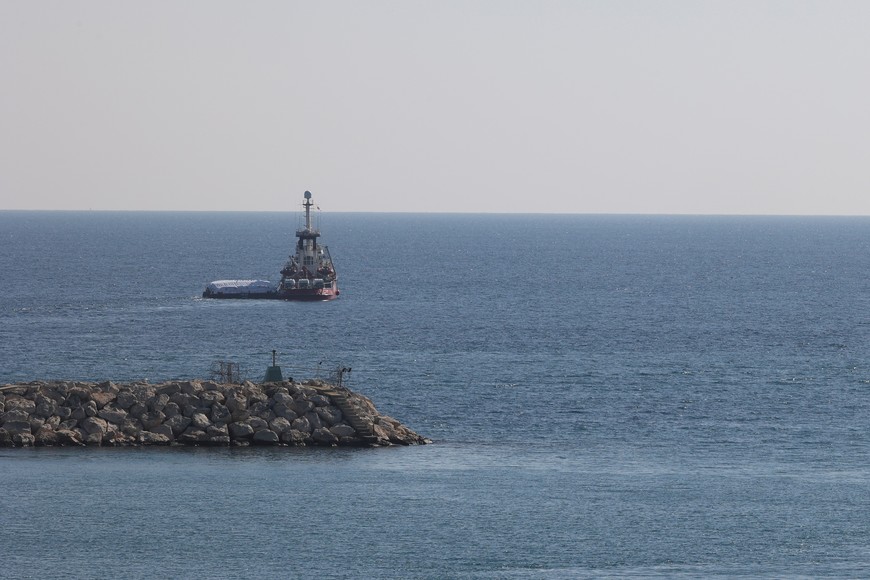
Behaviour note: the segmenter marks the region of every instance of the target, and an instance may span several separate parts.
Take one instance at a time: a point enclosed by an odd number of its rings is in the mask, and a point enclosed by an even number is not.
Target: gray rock
[[[98,446],[102,445],[103,433],[99,432],[90,433],[85,437],[84,442],[86,445],[93,446]]]
[[[211,406],[215,403],[223,403],[226,398],[222,392],[216,391],[204,391],[198,394],[200,399],[203,403],[209,403]]]
[[[141,403],[137,402],[131,406],[128,410],[128,414],[137,417],[149,411],[149,407]]]
[[[126,411],[130,409],[134,404],[139,403],[135,395],[131,392],[126,390],[118,393],[115,403],[116,407]]]
[[[232,415],[229,409],[224,405],[218,402],[214,402],[212,406],[210,416],[213,423],[227,423],[232,419]]]
[[[34,446],[35,442],[35,436],[29,433],[18,433],[11,436],[14,445],[22,447],[30,447]]]
[[[88,417],[80,422],[80,426],[89,436],[98,432],[101,436],[107,432],[107,428],[108,426],[106,421],[100,418],[94,417]]]
[[[68,430],[76,428],[78,425],[78,421],[74,419],[69,419],[62,421],[56,430]]]
[[[163,435],[167,437],[170,440],[174,439],[174,435],[171,427],[163,424],[152,427],[154,428],[149,430],[153,433]]]
[[[272,410],[274,414],[278,417],[282,417],[287,419],[291,421],[295,420],[298,416],[289,406],[283,403],[278,403],[273,406]]]
[[[34,413],[39,417],[43,418],[47,418],[55,414],[57,409],[57,403],[52,399],[40,396]]]
[[[309,435],[312,431],[311,425],[306,417],[300,417],[291,422],[292,429]]]
[[[275,405],[282,404],[288,406],[292,405],[293,401],[293,397],[287,393],[281,392],[276,392],[272,397]]]
[[[109,403],[115,400],[117,391],[95,391],[91,393],[91,401],[95,403],[97,408],[101,409],[102,408]]]
[[[0,448],[4,447],[8,447],[13,445],[12,436],[4,429],[0,427]]]
[[[210,425],[206,428],[206,432],[209,437],[221,437],[225,436],[229,437],[229,431],[226,425],[215,426],[217,425]]]
[[[134,418],[128,417],[123,423],[119,425],[121,432],[128,436],[136,437],[140,434],[143,429],[141,422]]]
[[[304,445],[309,440],[310,434],[293,429],[281,433],[281,441],[290,445]]]
[[[155,427],[162,424],[166,418],[163,412],[159,411],[152,411],[139,416],[138,418],[142,424],[144,429],[149,431],[153,431]]]
[[[78,446],[85,445],[79,433],[73,430],[65,429],[58,429],[56,432],[56,440],[58,445],[65,445]]]
[[[120,425],[127,419],[127,412],[108,405],[98,412],[99,417],[111,423]]]
[[[279,443],[280,439],[277,433],[268,429],[263,429],[254,433],[253,439],[253,443],[259,445],[274,445]]]
[[[139,441],[144,445],[169,445],[172,440],[164,434],[160,434],[148,431],[143,431],[139,436]]]
[[[291,423],[285,418],[281,417],[277,417],[269,423],[269,428],[280,435],[286,431],[291,429]]]
[[[239,393],[233,393],[227,396],[225,402],[226,407],[234,414],[240,411],[247,409],[248,404],[246,399]]]
[[[180,392],[181,388],[179,384],[175,383],[168,383],[157,387],[156,391],[158,395],[171,395]]]
[[[211,421],[209,419],[205,414],[197,412],[193,414],[191,418],[192,422],[192,425],[198,429],[204,430],[211,425]]]
[[[181,392],[188,394],[194,394],[198,393],[203,390],[202,386],[199,382],[195,381],[188,381],[180,384]]]
[[[269,425],[267,421],[258,417],[252,417],[247,421],[250,426],[256,431],[262,430],[263,429],[267,429]]]
[[[290,409],[299,416],[303,416],[315,407],[311,402],[305,399],[300,398],[298,399],[294,399],[293,405],[290,405]]]
[[[247,439],[253,436],[254,430],[250,425],[244,422],[236,422],[228,425],[229,434],[234,439]]]
[[[312,403],[317,407],[329,406],[331,403],[330,399],[322,395],[318,394],[310,397],[309,400]]]
[[[35,411],[37,406],[34,401],[21,397],[7,397],[5,404],[5,408],[7,412],[15,409],[19,409],[25,412],[29,415],[32,415]]]
[[[318,428],[313,431],[312,435],[312,439],[317,442],[323,444],[338,444],[338,438],[326,428]]]
[[[326,426],[317,413],[313,411],[309,411],[305,416],[311,426],[312,430],[322,428]]]
[[[231,438],[227,435],[218,435],[209,437],[206,441],[205,444],[212,446],[229,446],[231,443]]]
[[[165,393],[160,393],[148,399],[148,407],[153,411],[162,411],[169,402],[169,395]]]
[[[205,431],[197,428],[192,425],[183,432],[183,433],[178,436],[176,440],[180,443],[189,445],[196,444],[206,441],[208,437]]]
[[[98,409],[97,403],[93,399],[85,403],[82,408],[83,408],[85,413],[86,417],[93,417],[97,415]]]
[[[318,416],[322,419],[324,423],[328,426],[336,425],[341,421],[343,417],[341,412],[338,408],[330,406],[325,406],[323,407],[317,407],[315,411]]]
[[[32,430],[30,421],[25,420],[8,421],[3,424],[3,429],[7,431],[12,437],[22,433],[31,434]]]
[[[69,407],[65,406],[58,406],[55,412],[57,416],[64,420],[70,418],[72,411]]]
[[[45,420],[45,424],[54,430],[58,429],[61,423],[61,419],[58,415],[54,415]]]
[[[174,402],[169,402],[163,407],[163,412],[166,418],[170,418],[182,414],[179,406]]]
[[[187,417],[181,415],[177,415],[166,420],[163,424],[169,426],[176,437],[182,433],[191,424],[191,419]]]
[[[32,415],[25,410],[20,408],[15,408],[0,415],[0,425],[12,421],[29,421],[31,416]]]
[[[348,425],[344,424],[338,424],[329,428],[329,431],[336,436],[340,438],[348,437],[352,437],[356,435],[356,432],[354,428]]]

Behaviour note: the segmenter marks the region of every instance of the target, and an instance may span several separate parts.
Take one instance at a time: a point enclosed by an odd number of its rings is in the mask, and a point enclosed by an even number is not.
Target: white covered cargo
[[[250,294],[262,294],[277,291],[277,284],[266,280],[219,280],[208,283],[206,292],[212,294],[231,294],[235,295]]]

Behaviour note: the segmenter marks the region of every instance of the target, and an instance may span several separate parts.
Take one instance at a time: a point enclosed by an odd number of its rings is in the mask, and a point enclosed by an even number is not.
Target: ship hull
[[[338,297],[339,291],[333,288],[327,289],[297,289],[281,291],[277,291],[250,293],[226,293],[205,291],[202,295],[203,298],[216,299],[247,299],[297,301],[325,301],[334,299]]]

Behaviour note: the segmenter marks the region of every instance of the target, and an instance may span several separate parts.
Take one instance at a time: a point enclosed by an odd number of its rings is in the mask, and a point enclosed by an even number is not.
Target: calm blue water
[[[501,578],[626,577],[867,577],[870,565],[870,218],[788,218],[329,214],[321,225],[340,275],[341,299],[318,304],[200,300],[199,293],[213,278],[275,277],[292,245],[296,218],[289,214],[0,212],[0,383],[54,378],[106,380],[206,377],[213,360],[236,360],[250,379],[259,380],[276,348],[286,373],[304,379],[340,365],[353,366],[350,387],[371,397],[379,408],[436,441],[432,446],[375,450],[211,449],[0,450],[0,578],[310,577]]]

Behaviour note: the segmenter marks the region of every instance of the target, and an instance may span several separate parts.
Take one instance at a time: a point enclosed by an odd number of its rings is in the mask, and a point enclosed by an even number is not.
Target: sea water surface
[[[870,573],[870,218],[348,214],[325,214],[321,228],[340,275],[341,298],[327,303],[202,300],[200,294],[209,281],[222,278],[275,278],[292,247],[296,218],[284,213],[0,212],[0,383],[45,379],[104,380],[206,378],[215,360],[237,361],[248,378],[259,381],[275,348],[286,376],[325,376],[338,365],[352,367],[349,387],[372,398],[378,408],[435,441],[430,446],[374,449],[0,449],[0,577],[133,578],[197,577],[498,578],[653,577],[864,577]]]

